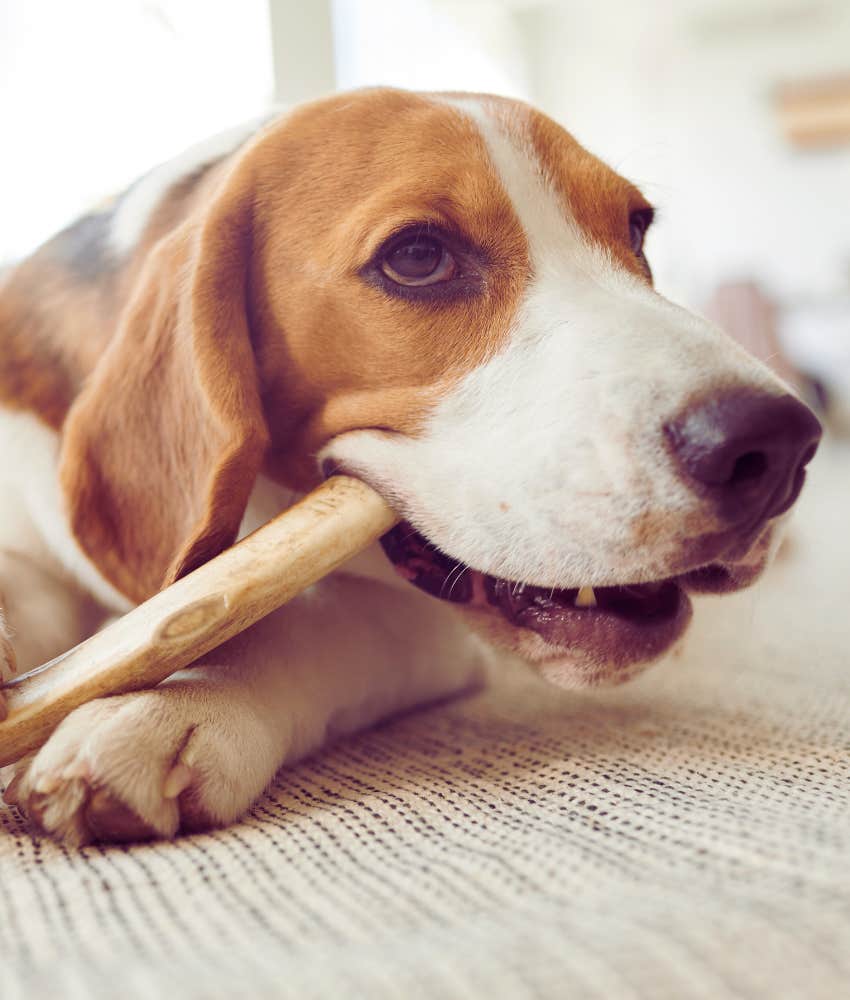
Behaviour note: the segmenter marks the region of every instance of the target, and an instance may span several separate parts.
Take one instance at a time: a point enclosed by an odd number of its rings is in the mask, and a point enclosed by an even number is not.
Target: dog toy
[[[399,518],[376,491],[352,477],[334,475],[298,503],[216,557],[140,605],[109,626],[53,660],[1,685],[9,713],[0,726],[0,766],[9,764],[43,744],[54,729],[73,709],[94,698],[152,687],[265,616],[347,561],[396,524]]]

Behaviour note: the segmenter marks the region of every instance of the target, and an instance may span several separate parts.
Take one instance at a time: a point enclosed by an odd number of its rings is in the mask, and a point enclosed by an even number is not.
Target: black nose
[[[805,467],[815,453],[821,434],[821,425],[810,409],[791,395],[771,396],[751,389],[735,389],[726,391],[687,408],[664,428],[682,471],[693,486],[716,501],[720,515],[730,522],[752,522],[777,516],[787,510],[798,497],[805,477]]]

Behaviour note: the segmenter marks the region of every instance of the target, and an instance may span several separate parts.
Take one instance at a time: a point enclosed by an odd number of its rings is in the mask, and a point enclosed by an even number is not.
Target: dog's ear
[[[221,551],[233,542],[268,442],[245,301],[252,236],[250,187],[245,180],[229,178],[204,212],[186,221],[152,250],[114,337],[70,411],[63,429],[60,478],[71,528],[82,549],[113,585],[133,600],[144,599]]]

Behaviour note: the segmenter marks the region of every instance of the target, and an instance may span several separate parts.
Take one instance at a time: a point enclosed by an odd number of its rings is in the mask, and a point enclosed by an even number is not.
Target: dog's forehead
[[[309,242],[319,241],[321,254],[335,258],[350,251],[371,252],[394,229],[407,222],[426,221],[442,222],[464,231],[475,243],[487,247],[518,234],[519,225],[510,201],[493,166],[487,144],[476,120],[434,96],[382,88],[333,98],[307,106],[281,122],[276,139],[267,149],[271,174],[295,162],[304,167],[303,180],[294,191],[284,178],[279,189],[290,193],[297,212],[324,221],[320,230],[312,229]]]
[[[609,248],[620,263],[636,273],[643,274],[628,243],[629,217],[635,211],[650,208],[650,204],[636,187],[583,147],[567,132],[546,116],[530,109],[528,131],[532,146],[549,183],[562,200],[578,227],[593,241]]]
[[[628,246],[628,213],[648,204],[634,187],[582,147],[569,133],[539,111],[518,101],[486,95],[422,93],[377,89],[344,96],[304,108],[286,127],[313,161],[313,175],[325,178],[322,196],[327,211],[337,197],[341,203],[334,208],[337,248],[378,241],[394,222],[415,221],[417,216],[458,223],[476,243],[495,251],[520,236],[539,237],[541,228],[562,231],[567,225],[587,240],[605,247],[619,263],[636,274],[643,274]],[[543,211],[547,216],[543,228],[534,217]],[[564,253],[566,246],[560,237],[557,250]]]
[[[553,254],[582,250],[578,243],[601,247],[617,265],[643,279],[646,274],[631,249],[629,239],[629,217],[636,210],[651,208],[649,203],[637,188],[588,151],[568,132],[541,112],[520,102],[488,95],[446,95],[442,100],[475,123],[487,146],[491,165],[508,195],[533,248],[538,266]]]

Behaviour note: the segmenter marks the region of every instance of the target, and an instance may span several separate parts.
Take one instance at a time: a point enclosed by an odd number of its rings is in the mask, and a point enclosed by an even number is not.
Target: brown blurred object
[[[775,95],[775,101],[781,124],[786,136],[793,145],[802,148],[815,148],[850,143],[850,74],[827,78],[786,84],[778,88]]]
[[[721,327],[750,352],[770,367],[804,396],[808,395],[808,380],[794,366],[783,352],[777,333],[776,306],[761,290],[755,282],[748,281],[722,283],[715,291],[705,309],[706,315]]]

